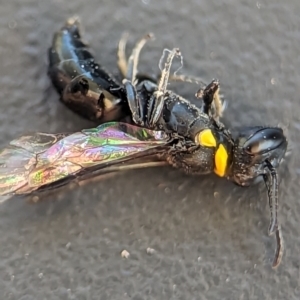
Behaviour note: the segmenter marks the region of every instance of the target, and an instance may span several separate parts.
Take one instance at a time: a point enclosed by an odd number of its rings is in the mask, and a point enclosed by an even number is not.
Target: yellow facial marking
[[[216,147],[216,140],[212,133],[213,132],[209,129],[206,129],[199,133],[198,137],[198,141],[201,146],[212,147]]]
[[[225,174],[226,169],[227,165],[228,155],[227,151],[223,145],[221,143],[215,154],[215,169],[214,171],[218,176],[223,177]]]

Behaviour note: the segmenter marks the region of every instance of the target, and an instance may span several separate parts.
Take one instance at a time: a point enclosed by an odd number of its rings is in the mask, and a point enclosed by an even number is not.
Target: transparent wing
[[[40,188],[79,173],[92,171],[96,169],[104,168],[111,165],[155,153],[159,147],[165,146],[168,142],[168,138],[165,133],[158,131],[153,131],[146,129],[123,123],[110,122],[99,126],[98,127],[71,134],[58,134],[36,133],[32,135],[27,135],[12,141],[7,148],[0,150],[0,195],[17,194],[26,194],[34,191]]]

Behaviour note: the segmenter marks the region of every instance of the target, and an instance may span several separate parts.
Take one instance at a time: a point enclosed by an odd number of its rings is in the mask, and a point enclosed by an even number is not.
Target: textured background
[[[288,131],[292,154],[281,169],[280,212],[286,246],[283,264],[274,272],[270,267],[275,245],[274,239],[267,236],[269,213],[264,186],[242,189],[214,176],[202,177],[189,177],[171,168],[134,171],[80,187],[66,188],[59,192],[45,196],[43,201],[32,206],[22,199],[15,199],[0,205],[0,299],[7,299],[251,299],[300,299],[300,272],[299,265],[300,227],[299,178],[300,160],[295,154],[299,145],[300,17],[300,2],[296,0],[276,1],[197,1],[161,1],[157,0],[129,1],[111,1],[47,0],[2,0],[0,8],[0,146],[25,132],[32,131],[62,132],[79,130],[93,125],[70,112],[61,104],[46,75],[47,63],[46,51],[51,41],[53,32],[61,26],[66,18],[75,14],[81,17],[87,37],[99,61],[117,74],[115,50],[118,40],[124,30],[132,32],[131,46],[135,39],[150,31],[156,33],[156,40],[148,45],[142,55],[142,70],[156,72],[163,48],[180,47],[184,57],[184,73],[202,76],[207,81],[216,77],[221,80],[223,93],[228,101],[225,123],[232,126],[267,124],[284,126]],[[182,95],[193,99],[197,86],[179,83],[176,87]],[[122,259],[120,253],[125,248],[131,255],[129,259]],[[147,247],[155,249],[155,253],[147,254]]]

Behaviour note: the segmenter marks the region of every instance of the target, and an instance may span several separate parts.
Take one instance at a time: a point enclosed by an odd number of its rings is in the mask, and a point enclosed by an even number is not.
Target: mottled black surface
[[[298,154],[299,138],[300,4],[298,0],[278,1],[161,1],[148,0],[140,1],[16,0],[1,1],[0,14],[0,146],[26,131],[66,132],[90,127],[94,124],[79,118],[61,104],[47,77],[47,50],[53,34],[70,15],[79,15],[83,22],[87,39],[93,47],[96,56],[108,69],[117,74],[115,49],[120,36],[125,30],[132,33],[131,46],[135,39],[150,31],[155,33],[156,41],[149,43],[143,52],[141,70],[157,72],[159,59],[164,48],[180,47],[185,63],[183,72],[201,76],[207,81],[219,77],[228,103],[225,121],[233,126],[264,124],[285,126],[288,132],[292,154],[281,169],[280,212],[286,249],[282,264],[276,272],[270,266],[276,241],[267,235],[269,216],[266,194],[263,186],[242,189],[214,176],[202,177],[189,177],[171,168],[134,171],[101,181],[90,183],[82,187],[67,188],[58,193],[51,194],[38,204],[30,205],[23,199],[13,199],[0,205],[0,299],[7,299],[197,299],[300,299],[300,270],[299,266],[300,222],[299,184],[300,162]],[[192,99],[198,86],[179,84],[175,88],[183,95]],[[129,259],[122,259],[120,253],[125,249],[130,253]],[[155,249],[154,254],[147,253],[147,248]]]

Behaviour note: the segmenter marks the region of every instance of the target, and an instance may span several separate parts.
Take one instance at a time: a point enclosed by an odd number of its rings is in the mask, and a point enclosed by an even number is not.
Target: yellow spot
[[[211,130],[210,129],[206,129],[199,133],[198,137],[198,141],[201,146],[212,147],[216,147],[216,140]]]
[[[215,169],[214,171],[218,176],[223,177],[225,174],[226,169],[227,165],[228,154],[226,149],[225,148],[221,143],[220,145],[216,152],[215,157]]]

